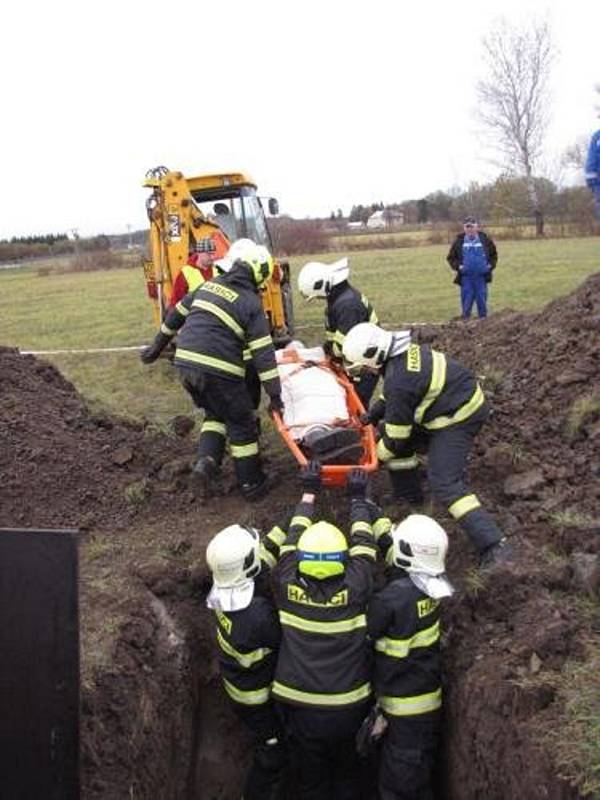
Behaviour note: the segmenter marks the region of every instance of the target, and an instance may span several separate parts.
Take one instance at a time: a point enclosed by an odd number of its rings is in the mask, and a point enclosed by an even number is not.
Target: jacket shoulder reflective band
[[[432,712],[440,708],[442,704],[442,692],[441,687],[435,691],[430,693],[414,696],[400,697],[380,696],[378,699],[379,704],[386,713],[392,716],[413,716]]]
[[[278,681],[274,681],[272,689],[275,697],[282,700],[288,700],[295,703],[324,707],[331,706],[344,706],[353,704],[368,699],[371,693],[370,683],[365,683],[355,689],[341,693],[317,693],[305,692],[286,685]]]
[[[440,625],[438,620],[431,626],[414,634],[412,637],[404,639],[397,639],[389,637],[383,637],[377,640],[375,644],[375,650],[393,658],[406,658],[412,649],[430,646],[439,640],[440,636]]]
[[[206,300],[198,298],[193,301],[192,307],[212,314],[222,321],[234,334],[242,340],[245,340],[245,334],[243,329],[229,313],[216,304]]]
[[[223,678],[223,682],[225,690],[232,700],[243,705],[254,706],[261,705],[269,701],[271,685],[266,687],[249,691],[240,690],[229,681]]]

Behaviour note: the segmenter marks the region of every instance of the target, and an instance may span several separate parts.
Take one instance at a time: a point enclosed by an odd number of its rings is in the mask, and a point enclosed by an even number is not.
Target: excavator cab
[[[180,172],[173,172],[164,167],[157,167],[146,174],[144,185],[153,190],[146,203],[150,225],[148,246],[150,257],[143,261],[148,295],[152,301],[156,324],[160,325],[169,307],[173,284],[178,273],[187,262],[201,240],[211,238],[216,259],[223,257],[232,242],[239,238],[248,238],[267,247],[272,253],[273,247],[265,212],[254,181],[248,176],[241,173],[216,174],[187,178]],[[261,298],[275,344],[282,347],[291,340],[293,332],[293,314],[289,264],[275,260],[274,275],[261,292]],[[270,197],[268,207],[271,214],[278,214],[278,203]]]

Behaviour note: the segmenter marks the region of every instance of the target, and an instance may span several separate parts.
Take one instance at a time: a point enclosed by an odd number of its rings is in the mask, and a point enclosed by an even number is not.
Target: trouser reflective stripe
[[[460,520],[463,516],[469,512],[479,508],[481,504],[475,494],[468,494],[452,503],[448,508],[449,513],[456,521]]]
[[[220,466],[224,455],[226,436],[226,427],[224,422],[215,419],[207,413],[201,427],[200,438],[198,444],[198,459],[208,456],[213,459],[217,467]]]
[[[369,697],[371,693],[371,688],[368,682],[352,690],[341,693],[316,693],[299,690],[288,686],[277,681],[274,681],[272,687],[273,696],[279,699],[292,701],[300,703],[322,707],[326,706],[336,707],[345,706],[362,701]]]
[[[246,444],[234,444],[232,442],[230,446],[232,458],[239,459],[245,458],[256,455],[259,453],[258,442],[251,442]]]
[[[419,462],[416,453],[411,456],[406,458],[395,458],[386,462],[387,469],[391,471],[398,471],[414,469],[419,466]]]
[[[379,703],[383,710],[387,713],[394,716],[412,716],[420,714],[432,712],[440,708],[442,703],[442,694],[441,687],[434,692],[416,696],[401,697],[379,696]]]

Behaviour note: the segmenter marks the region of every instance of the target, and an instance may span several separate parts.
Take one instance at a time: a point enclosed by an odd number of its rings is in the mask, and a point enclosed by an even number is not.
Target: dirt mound
[[[596,592],[599,554],[597,508],[599,495],[600,389],[599,382],[600,275],[595,275],[572,295],[533,315],[506,312],[484,319],[419,331],[418,336],[481,374],[495,414],[478,439],[471,466],[471,485],[519,547],[519,565],[484,580],[470,571],[474,560],[451,520],[444,520],[452,537],[450,573],[459,590],[445,611],[446,702],[448,795],[459,798],[571,798],[578,793],[560,778],[546,738],[563,713],[562,672],[571,661],[584,662],[592,623],[581,612],[581,599]],[[165,785],[161,735],[175,748],[182,720],[169,720],[168,703],[157,717],[156,727],[129,734],[137,706],[157,708],[176,680],[177,670],[160,667],[153,655],[157,633],[168,614],[194,642],[198,666],[190,685],[199,686],[201,721],[187,739],[204,736],[205,748],[199,759],[198,786],[220,787],[211,797],[233,797],[232,776],[218,766],[234,753],[232,724],[216,687],[208,619],[201,617],[207,581],[202,549],[216,529],[235,520],[267,528],[297,500],[294,463],[278,443],[265,442],[269,469],[283,475],[282,489],[254,507],[246,505],[233,493],[204,506],[194,498],[187,483],[195,445],[187,424],[176,421],[174,437],[152,435],[143,426],[92,415],[75,390],[50,364],[0,348],[0,504],[3,526],[81,527],[93,533],[119,529],[123,547],[85,553],[84,639],[90,643],[102,623],[104,638],[116,640],[105,674],[84,691],[85,781],[89,797],[124,796],[122,779],[148,787]],[[128,611],[149,630],[143,648],[132,632]],[[332,493],[323,502],[337,515],[346,502]],[[119,712],[121,691],[128,693],[127,711]],[[127,591],[107,583],[118,573]],[[388,506],[387,511],[396,518],[407,510]],[[382,493],[386,476],[377,475],[376,486]],[[225,719],[209,730],[207,719]],[[173,660],[168,648],[161,658]]]

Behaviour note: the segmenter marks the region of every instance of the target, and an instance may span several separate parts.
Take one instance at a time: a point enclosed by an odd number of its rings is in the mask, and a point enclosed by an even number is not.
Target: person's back
[[[374,686],[378,705],[387,722],[382,751],[379,784],[380,800],[428,800],[431,796],[431,781],[438,745],[442,699],[440,652],[440,600],[453,592],[444,574],[447,535],[434,520],[422,515],[412,515],[395,527],[385,518],[378,519],[374,524],[379,546],[388,565],[386,586],[372,597],[368,612],[368,629],[375,655]]]

